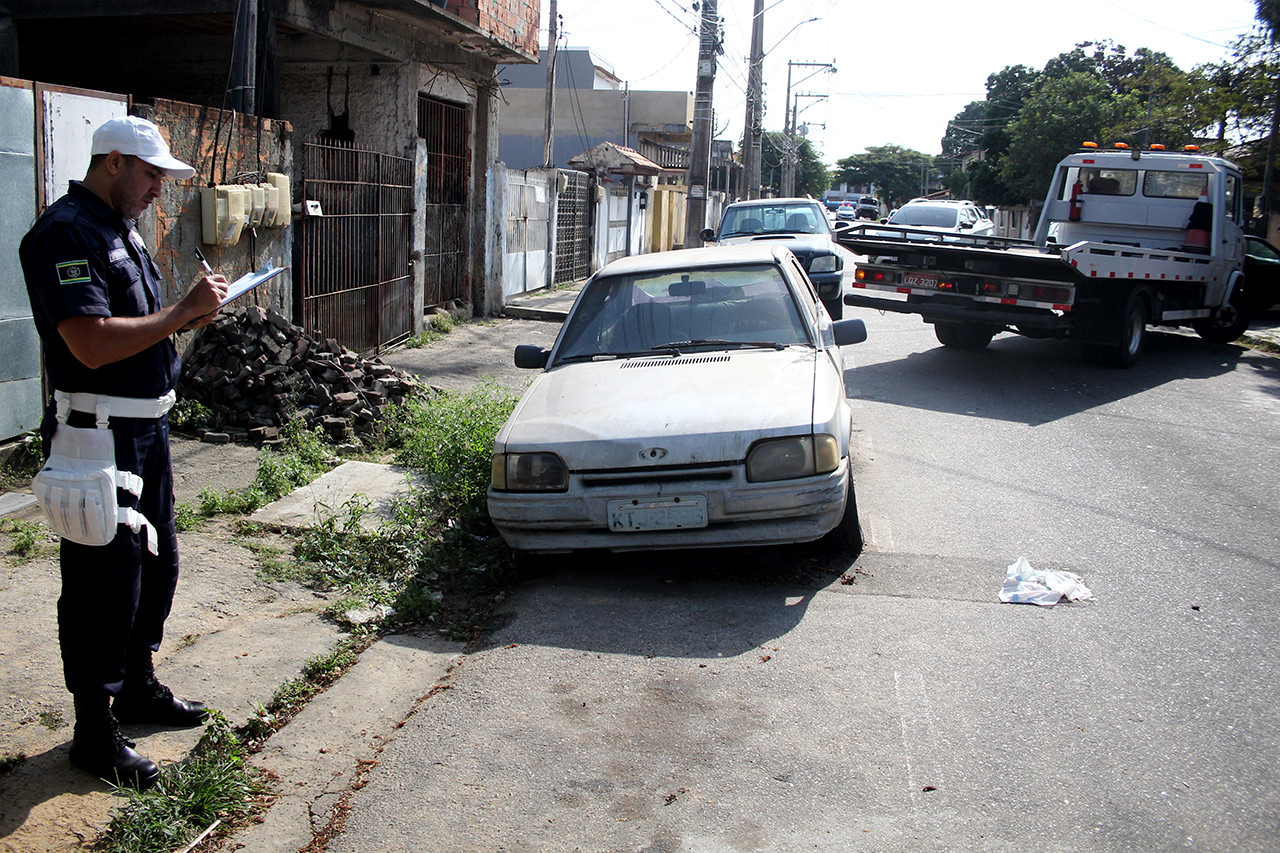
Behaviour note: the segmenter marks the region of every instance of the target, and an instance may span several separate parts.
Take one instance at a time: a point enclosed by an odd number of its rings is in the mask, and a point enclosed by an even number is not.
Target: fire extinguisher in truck
[[[1083,186],[1081,180],[1077,179],[1072,186],[1069,203],[1068,220],[1074,222],[1081,221],[1082,201],[1080,197],[1083,191]]]

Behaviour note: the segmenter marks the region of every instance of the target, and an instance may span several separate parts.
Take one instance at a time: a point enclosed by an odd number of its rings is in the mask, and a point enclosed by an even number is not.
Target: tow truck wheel
[[[990,326],[978,324],[946,323],[940,322],[934,324],[935,334],[939,342],[945,346],[968,350],[980,350],[987,347],[995,333],[996,329]]]
[[[1238,291],[1235,291],[1228,303],[1217,310],[1210,318],[1197,321],[1193,324],[1193,328],[1202,339],[1217,343],[1225,343],[1235,340],[1248,330],[1251,320],[1250,313]]]
[[[1082,343],[1082,353],[1086,361],[1098,365],[1122,368],[1130,368],[1137,363],[1145,344],[1146,328],[1149,318],[1149,310],[1145,291],[1135,290],[1128,295],[1121,325],[1113,343]]]

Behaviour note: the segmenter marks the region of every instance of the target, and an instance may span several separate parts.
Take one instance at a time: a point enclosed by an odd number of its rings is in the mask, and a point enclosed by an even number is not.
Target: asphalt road
[[[1071,345],[1002,336],[980,354],[944,351],[918,319],[853,310],[867,319],[871,340],[847,352],[850,394],[858,398],[857,488],[869,546],[852,566],[810,549],[577,557],[510,597],[501,626],[407,721],[368,772],[329,851],[1026,851],[1275,850],[1280,833],[1280,718],[1275,680],[1280,532],[1280,359],[1178,333],[1152,333],[1144,362],[1127,372],[1085,366]],[[1036,567],[1080,572],[1097,600],[1049,608],[997,603],[1006,567],[1023,555]]]

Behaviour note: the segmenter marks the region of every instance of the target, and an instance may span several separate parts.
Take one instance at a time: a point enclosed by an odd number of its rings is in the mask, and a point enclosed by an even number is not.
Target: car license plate
[[[936,289],[940,279],[938,275],[912,272],[906,272],[903,277],[903,282],[905,286],[923,288]]]
[[[621,532],[682,529],[707,527],[706,496],[694,495],[657,499],[614,500],[607,503],[609,525],[611,530]]]

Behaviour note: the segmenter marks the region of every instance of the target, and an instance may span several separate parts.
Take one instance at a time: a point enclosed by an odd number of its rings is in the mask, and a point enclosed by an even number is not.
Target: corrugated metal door
[[[304,198],[320,202],[322,214],[301,219],[301,310],[304,329],[318,336],[336,338],[342,345],[360,352],[377,351],[410,335],[414,327],[414,288],[409,266],[414,172],[412,160],[355,148],[338,141],[302,145]]]
[[[420,95],[418,102],[418,133],[425,140],[427,180],[426,236],[423,257],[425,277],[425,303],[433,306],[453,300],[470,301],[467,228],[469,211],[471,114],[467,106]]]
[[[532,176],[519,172],[509,172],[508,176],[506,232],[506,248],[504,260],[503,295],[507,297],[544,287],[546,283],[549,206],[549,193],[545,175],[536,173]]]

